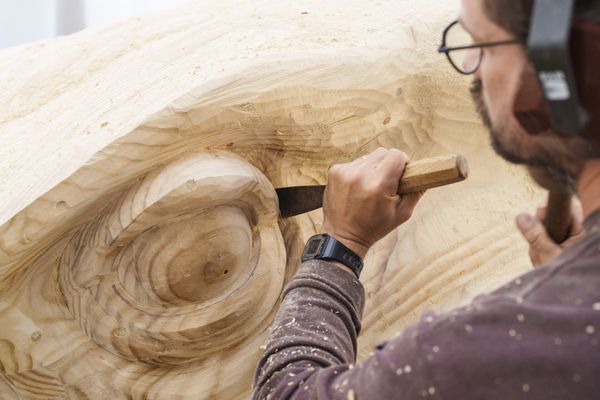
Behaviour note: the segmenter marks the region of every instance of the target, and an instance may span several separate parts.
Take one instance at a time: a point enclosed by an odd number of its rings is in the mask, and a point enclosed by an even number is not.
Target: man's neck
[[[595,159],[586,161],[579,175],[577,183],[577,190],[583,207],[584,215],[586,218],[594,212],[600,209],[600,159]]]

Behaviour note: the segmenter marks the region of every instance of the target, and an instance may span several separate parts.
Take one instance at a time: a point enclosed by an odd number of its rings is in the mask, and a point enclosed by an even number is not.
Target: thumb
[[[516,220],[517,226],[521,233],[527,241],[529,245],[529,255],[534,266],[538,266],[554,258],[561,252],[561,248],[550,238],[545,228],[540,220],[528,214],[524,213],[518,215]]]

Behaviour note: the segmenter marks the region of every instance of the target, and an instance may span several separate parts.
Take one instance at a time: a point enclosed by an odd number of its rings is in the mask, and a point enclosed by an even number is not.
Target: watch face
[[[324,242],[324,238],[322,237],[315,237],[311,239],[307,245],[305,250],[304,257],[313,257],[318,255],[321,253],[322,245]]]

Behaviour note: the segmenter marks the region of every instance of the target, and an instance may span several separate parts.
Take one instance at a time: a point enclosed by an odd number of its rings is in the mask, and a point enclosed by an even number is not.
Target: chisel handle
[[[467,160],[461,155],[446,155],[409,162],[400,181],[398,192],[399,195],[424,191],[430,189],[462,181],[468,177],[469,169]]]
[[[398,192],[399,195],[417,192],[465,180],[468,176],[469,169],[466,159],[459,155],[450,155],[409,162],[400,181]],[[322,207],[325,188],[324,184],[304,186],[287,187],[275,189],[278,196],[281,217],[285,218],[302,214]]]

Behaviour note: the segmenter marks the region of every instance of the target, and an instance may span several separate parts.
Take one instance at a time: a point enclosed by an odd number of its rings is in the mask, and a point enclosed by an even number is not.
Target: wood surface
[[[380,146],[401,148],[415,160],[450,153],[464,153],[471,167],[470,180],[426,193],[413,218],[377,244],[367,255],[362,279],[368,295],[358,353],[362,360],[374,346],[417,319],[423,309],[448,310],[506,282],[530,268],[526,247],[512,223],[516,212],[533,209],[542,199],[525,170],[509,166],[493,154],[470,99],[467,79],[457,74],[435,50],[444,26],[456,16],[458,1],[365,0],[216,2],[199,0],[174,10],[131,19],[64,37],[0,51],[0,263],[0,399],[245,399],[249,395],[253,372],[283,287],[296,271],[304,241],[320,227],[321,210],[287,220],[278,219],[275,187],[324,184],[329,164],[361,156]]]

